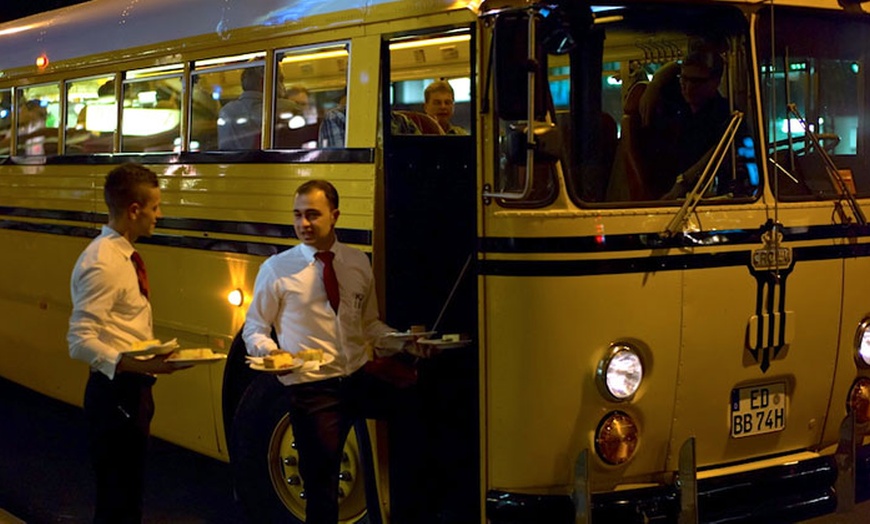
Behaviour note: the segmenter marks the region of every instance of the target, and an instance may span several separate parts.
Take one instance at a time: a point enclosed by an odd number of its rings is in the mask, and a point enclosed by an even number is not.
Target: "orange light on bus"
[[[847,405],[847,409],[850,413],[854,411],[856,423],[861,424],[870,421],[870,378],[863,377],[859,377],[853,384],[849,394]]]
[[[39,69],[44,69],[49,64],[49,60],[47,56],[44,54],[37,57],[36,62],[35,61],[36,65]]]
[[[595,448],[597,453],[602,460],[611,465],[619,465],[624,463],[632,457],[637,447],[639,436],[639,432],[637,426],[633,420],[627,413],[620,411],[615,411],[608,414],[599,424],[595,434]]]
[[[243,290],[237,288],[233,290],[228,294],[227,299],[230,304],[237,307],[241,307],[244,303],[244,298],[245,298]]]

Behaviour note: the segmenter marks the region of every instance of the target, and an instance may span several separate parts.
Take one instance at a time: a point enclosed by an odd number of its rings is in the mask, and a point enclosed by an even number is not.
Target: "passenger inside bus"
[[[649,83],[640,83],[631,87],[625,101],[623,123],[623,140],[618,154],[622,156],[616,163],[608,193],[608,200],[652,200],[681,198],[690,189],[710,158],[710,154],[722,137],[730,120],[729,102],[719,91],[725,63],[720,53],[712,48],[691,52],[680,64],[671,61],[660,68]],[[717,180],[711,190],[718,194],[728,193],[729,184],[726,180]],[[728,170],[720,167],[719,174]]]
[[[275,134],[274,147],[279,148],[310,148],[317,139],[318,127],[316,122],[309,124],[309,120],[316,120],[316,114],[309,119],[310,93],[306,87],[297,84],[285,88],[281,83],[283,76],[279,74],[279,85],[275,87],[278,98],[274,121]],[[284,98],[280,98],[280,93],[284,91]]]
[[[238,99],[229,102],[220,109],[218,120],[218,141],[220,150],[246,150],[259,148],[261,144],[261,135],[263,103],[264,69],[262,65],[244,69],[241,75],[241,84],[243,91]],[[275,115],[283,115],[289,119],[296,115],[301,114],[301,109],[297,104],[285,98],[286,93],[282,76],[279,69],[276,85],[276,100]]]
[[[428,85],[424,92],[424,109],[425,113],[437,120],[444,133],[448,135],[466,135],[469,133],[465,129],[452,123],[455,106],[455,97],[453,88],[446,80],[438,80]]]
[[[18,120],[18,154],[27,155],[43,155],[56,153],[56,136],[55,141],[46,141],[52,133],[52,129],[47,128],[46,122],[48,115],[47,110],[40,99],[31,99],[19,105]],[[56,135],[56,129],[53,130]],[[8,136],[4,141],[8,140]]]

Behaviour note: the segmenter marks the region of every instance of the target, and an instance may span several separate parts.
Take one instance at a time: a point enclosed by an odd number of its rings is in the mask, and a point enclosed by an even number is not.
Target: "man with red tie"
[[[75,264],[71,279],[72,312],[67,337],[71,357],[90,365],[90,376],[85,390],[84,409],[87,420],[92,462],[96,477],[96,501],[94,523],[141,523],[145,454],[154,407],[151,391],[156,374],[171,373],[178,369],[162,355],[141,361],[121,352],[135,342],[153,339],[150,293],[144,261],[134,248],[137,238],[152,235],[160,215],[160,191],[156,174],[141,165],[129,163],[112,169],[105,179],[104,196],[109,212],[108,223],[82,253]]]
[[[321,350],[329,362],[314,370],[280,375],[279,380],[287,386],[288,407],[299,456],[299,465],[306,497],[306,524],[335,524],[338,520],[339,468],[345,441],[354,422],[389,403],[387,399],[396,396],[393,386],[370,375],[364,366],[370,360],[365,345],[394,330],[379,320],[373,275],[367,254],[336,241],[335,226],[340,214],[338,193],[330,182],[310,179],[297,189],[294,204],[294,229],[301,244],[265,260],[259,271],[243,331],[248,353],[253,356],[265,356],[278,351]],[[277,336],[277,345],[271,337],[272,325]]]

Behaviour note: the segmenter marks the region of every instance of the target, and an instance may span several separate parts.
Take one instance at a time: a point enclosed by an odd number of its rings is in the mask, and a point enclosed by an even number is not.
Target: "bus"
[[[312,177],[331,180],[343,198],[337,237],[371,255],[383,320],[402,331],[421,324],[434,333],[437,351],[417,359],[419,422],[368,420],[348,440],[339,493],[342,522],[410,522],[422,506],[431,522],[469,523],[795,521],[853,509],[870,494],[870,235],[865,209],[870,201],[867,52],[870,48],[870,17],[860,0],[550,0],[384,0],[188,2],[95,0],[0,25],[0,261],[0,339],[8,355],[0,360],[0,376],[71,404],[80,404],[88,370],[67,357],[65,335],[71,308],[68,279],[75,259],[106,219],[101,182],[113,165],[137,161],[159,173],[164,214],[154,235],[137,247],[149,264],[156,337],[227,354],[225,361],[160,378],[155,388],[154,435],[231,464],[237,495],[253,522],[304,521],[305,501],[287,410],[277,401],[275,377],[247,368],[240,331],[260,263],[294,244],[291,204],[296,187]],[[448,80],[456,94],[453,122],[465,135],[445,135],[424,115],[425,87],[434,80]],[[263,78],[253,89],[258,109],[242,119],[223,109],[249,91],[246,76]],[[223,131],[231,124],[254,126],[245,144],[223,142]]]

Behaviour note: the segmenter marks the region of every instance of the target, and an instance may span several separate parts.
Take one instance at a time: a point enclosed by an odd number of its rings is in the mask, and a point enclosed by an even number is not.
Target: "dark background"
[[[37,13],[80,3],[82,3],[87,0],[15,0],[6,2],[0,10],[0,22],[4,22]]]

